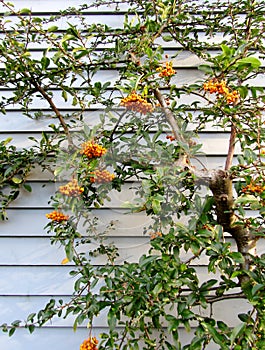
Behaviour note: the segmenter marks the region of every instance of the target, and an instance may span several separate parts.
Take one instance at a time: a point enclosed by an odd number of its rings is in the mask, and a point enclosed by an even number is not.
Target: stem
[[[59,120],[67,137],[69,145],[70,146],[74,146],[72,138],[70,132],[66,123],[65,122],[63,117],[58,109],[54,103],[52,99],[46,92],[36,81],[32,79],[31,81],[37,91],[39,91],[41,94],[49,104],[51,108],[54,112]]]
[[[242,292],[238,293],[236,293],[224,295],[215,297],[216,296],[207,298],[207,302],[211,304],[212,304],[216,302],[225,300],[229,299],[246,298],[245,294]]]
[[[231,125],[231,130],[229,144],[228,152],[225,165],[225,171],[227,171],[231,168],[234,154],[235,149],[236,133],[236,128],[234,124]]]
[[[163,96],[158,88],[154,89],[154,94],[163,110],[164,110],[166,118],[170,125],[172,129],[172,131],[176,140],[181,142],[186,143],[186,142],[181,134],[180,130],[177,124],[173,114],[169,108],[168,108],[165,100]]]

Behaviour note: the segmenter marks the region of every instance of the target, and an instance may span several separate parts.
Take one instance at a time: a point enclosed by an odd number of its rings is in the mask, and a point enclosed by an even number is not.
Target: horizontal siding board
[[[194,70],[198,69],[199,65],[207,63],[206,61],[200,58],[196,55],[183,49],[184,48],[178,48],[174,47],[170,49],[164,48],[164,56],[168,55],[171,60],[175,69],[177,69],[177,74],[182,71]],[[43,56],[43,49],[32,49],[29,50],[32,59],[40,60]],[[222,52],[219,50],[213,50],[209,49],[207,53],[214,57]],[[259,56],[253,52],[251,56],[259,58],[261,62],[261,67],[265,67],[265,58],[261,57],[257,57]],[[51,59],[55,53],[52,49],[45,53],[46,57]],[[106,75],[113,74],[113,70],[105,68],[100,71],[104,71]],[[97,56],[104,52],[104,49],[95,49],[93,52],[95,52]],[[54,67],[54,64],[51,60],[49,68]],[[5,67],[2,62],[0,64],[0,69]],[[7,89],[0,86],[0,90]],[[95,57],[92,52],[91,56],[91,58]],[[3,37],[0,31],[0,38]],[[85,60],[85,58],[82,59]],[[166,61],[166,59],[163,60]],[[107,72],[110,71],[110,73]]]
[[[64,265],[59,266],[30,266],[30,270],[27,266],[12,266],[0,267],[1,276],[0,297],[0,301],[3,302],[7,296],[7,300],[12,300],[12,298],[24,298],[28,303],[33,296],[34,300],[40,297],[44,300],[51,296],[56,296],[56,298],[68,298],[73,292],[73,284],[76,279],[68,275],[70,271],[74,270],[74,266]],[[222,280],[219,274],[208,273],[207,267],[200,265],[192,265],[199,274],[199,279],[200,285],[212,278],[219,280]],[[7,282],[4,277],[10,276]]]
[[[16,9],[27,8],[31,9],[32,12],[37,13],[46,14],[48,15],[52,13],[58,13],[64,9],[71,7],[78,7],[84,3],[89,6],[97,2],[93,0],[86,0],[85,2],[80,0],[44,0],[46,1],[40,0],[26,0],[26,4],[24,0],[12,0],[12,4],[14,4]],[[100,10],[100,11],[108,11],[111,15],[115,10],[115,1],[111,2],[110,1],[110,5],[100,6]],[[128,4],[121,4],[120,8],[124,10],[128,8]],[[94,11],[96,13],[100,12],[96,7],[90,9],[90,11]],[[1,3],[0,7],[0,11],[6,11],[6,9]]]
[[[50,206],[48,202],[51,196],[54,195],[55,191],[58,190],[61,183],[45,183],[32,182],[34,183],[29,183],[32,188],[32,192],[28,192],[22,189],[21,194],[10,206],[11,208],[18,207],[25,208],[30,207],[45,208],[49,208]],[[105,207],[110,208],[122,208],[128,202],[132,202],[136,198],[135,191],[132,187],[139,186],[139,183],[136,182],[132,183],[128,183],[124,184],[124,190],[120,192],[115,190],[111,190],[108,194],[112,201],[105,201]]]
[[[54,265],[60,265],[62,260],[65,258],[65,253],[62,247],[51,245],[50,242],[49,237],[30,237],[32,238],[20,237],[11,238],[5,237],[0,238],[1,248],[0,265],[4,266],[21,265],[27,266],[38,265],[45,265],[49,266]],[[136,238],[134,237],[110,237],[108,241],[115,244],[119,249],[120,256],[117,259],[117,263],[121,263],[125,260],[129,262],[134,262],[139,259],[140,256],[149,250],[149,237],[145,236]],[[88,252],[99,247],[98,242],[93,242],[90,244],[83,245],[76,250],[81,251]],[[95,264],[103,264],[106,260],[100,256],[93,258],[92,256],[91,261]]]
[[[27,139],[28,134],[34,133],[39,134],[43,131],[52,131],[49,125],[52,124],[58,125],[59,123],[57,118],[51,116],[52,112],[48,109],[46,109],[41,112],[49,115],[35,119],[23,115],[21,111],[12,110],[8,110],[6,115],[0,115],[0,131],[1,139],[5,139],[9,136],[12,136],[12,133],[17,134],[24,134],[24,138]],[[84,123],[90,126],[98,124],[100,121],[100,115],[104,113],[104,108],[94,110],[90,109],[82,112],[83,120]],[[205,125],[205,130],[201,133],[214,132],[224,132],[224,129],[216,126],[213,122],[210,122]],[[186,111],[191,113],[193,117],[193,122],[188,126],[189,130],[193,129],[197,126],[196,121],[198,121],[198,117],[201,112],[191,109]],[[78,109],[67,109],[69,110],[62,109],[61,112],[63,116],[69,115],[69,114],[74,116],[74,113],[78,113]],[[122,108],[113,108],[111,111],[114,113],[120,112]],[[35,109],[30,109],[32,114],[38,110]],[[154,125],[154,131],[156,129]]]
[[[3,237],[1,239],[1,249],[0,264],[2,267],[16,265],[32,266],[37,265],[43,266],[60,265],[65,256],[63,248],[58,246],[51,246],[50,243],[49,238],[39,237],[28,238],[24,237],[9,238]],[[110,237],[106,242],[115,244],[119,249],[119,256],[115,262],[120,265],[123,261],[134,262],[138,261],[141,255],[147,253],[150,247],[149,244],[149,237],[144,236],[142,237]],[[87,253],[91,250],[97,249],[99,245],[96,241],[77,248],[77,251],[81,251]],[[193,265],[207,265],[208,261],[208,257],[202,253],[202,256],[193,260]],[[91,263],[98,265],[104,264],[104,258],[99,256],[97,257],[91,257]],[[181,253],[181,258],[184,262],[191,258],[194,255],[189,251],[185,253],[184,249]],[[261,239],[258,243],[258,253],[260,254],[265,253],[265,248]],[[235,242],[228,238],[226,240],[231,242],[231,249],[236,250]]]
[[[206,79],[204,73],[195,67],[194,69],[182,68],[177,69],[176,73],[171,79],[171,84],[176,86],[176,88],[180,88],[184,86],[196,83],[200,83],[202,85],[203,81]],[[110,83],[109,90],[113,91],[113,88],[119,79],[119,75],[117,70],[99,70],[91,79],[90,83],[93,84],[100,81],[102,85],[106,83]],[[61,98],[61,90],[54,89],[50,88],[50,90],[53,94],[53,98],[57,105],[64,108],[69,108],[73,105]],[[70,85],[74,88],[79,89],[85,91],[83,84],[86,77],[85,73],[83,78],[79,76],[81,75],[77,75],[75,81],[72,85],[71,82],[72,76],[65,80],[64,85]],[[265,86],[265,81],[264,74],[260,72],[255,78],[249,79],[242,84],[261,87],[259,86]],[[38,103],[38,108],[47,107],[47,102],[40,99],[36,97],[33,97],[32,108],[36,108],[36,103]],[[2,97],[8,98],[13,94],[12,88],[8,89],[4,88],[1,93]],[[88,101],[90,98],[88,94],[87,99]],[[69,101],[71,101],[69,94]]]
[[[192,164],[197,167],[201,167],[201,163],[203,163],[206,168],[210,169],[224,167],[225,160],[225,156],[223,155],[218,155],[220,156],[205,154],[206,155],[201,154],[192,159],[191,160]],[[43,170],[40,166],[36,165],[32,170],[28,176],[27,178],[29,182],[38,181],[50,181],[54,179],[53,172],[51,172],[47,170]],[[238,163],[237,162],[235,156],[233,160],[234,164]]]
[[[201,152],[205,154],[205,158],[208,155],[225,155],[227,154],[229,138],[229,133],[206,132],[204,133],[200,133],[197,142],[202,144]],[[11,144],[16,145],[18,149],[33,147],[36,143],[32,140],[27,138],[27,136],[35,138],[37,140],[41,140],[41,134],[37,133],[28,133],[27,135],[19,133],[9,133],[8,136],[5,134],[0,134],[0,141],[4,140],[8,137],[12,138]],[[236,149],[235,151],[237,155],[240,151],[239,146],[240,145],[236,144]],[[166,136],[165,134],[161,136],[161,140],[165,140]],[[128,137],[131,135],[127,133]]]
[[[52,329],[48,328],[37,329],[33,334],[29,334],[27,330],[21,329],[17,330],[16,335],[10,338],[4,334],[0,335],[0,348],[6,350],[16,350],[35,349],[36,347],[40,350],[54,349],[58,350],[79,349],[81,342],[89,336],[90,330],[85,327],[79,328],[75,333],[72,329],[55,327]],[[193,337],[194,329],[187,333],[184,329],[180,329],[179,339],[185,344],[189,343]],[[95,336],[100,340],[100,333],[109,331],[105,328],[98,328],[94,327],[92,331],[93,336]],[[218,350],[220,347],[213,344],[207,347],[207,350]]]
[[[25,237],[47,237],[47,234],[43,227],[50,221],[44,216],[50,209],[41,209],[32,208],[28,209],[20,209],[22,210],[15,209],[7,211],[9,220],[5,221],[0,224],[1,229],[0,233],[0,237],[6,236]],[[118,208],[108,209],[91,210],[91,218],[95,217],[98,218],[98,228],[104,230],[108,224],[113,220],[115,224],[115,229],[109,233],[113,237],[131,236],[132,237],[142,236],[144,227],[149,225],[151,221],[150,217],[147,217],[144,212],[136,213],[131,213],[127,210]],[[84,229],[80,228],[80,232],[84,232]],[[27,224],[31,221],[31,225]]]
[[[29,297],[25,296],[8,296],[6,297],[0,297],[0,304],[1,310],[0,323],[14,321],[11,316],[15,313],[18,319],[25,319],[29,314],[41,309],[47,304],[48,296]],[[237,315],[237,311],[238,309],[242,310],[242,313],[247,312],[251,307],[245,299],[237,298],[239,299],[225,300],[220,302],[214,303],[212,308],[213,316],[217,319],[230,324],[232,326],[236,326],[239,322]],[[75,317],[70,315],[67,319],[57,318],[53,319],[52,322],[47,324],[46,327],[60,327],[69,328],[72,326]],[[93,327],[100,328],[107,328],[107,316],[105,311],[100,314],[99,316],[94,318]],[[196,312],[206,317],[210,315],[211,309],[195,308]],[[54,298],[56,300],[63,299],[66,303],[70,298],[51,295],[50,298]],[[85,326],[86,322],[82,325]],[[229,313],[226,311],[229,310]]]
[[[33,349],[37,348],[39,350],[55,349],[58,350],[68,350],[79,349],[81,342],[89,336],[89,330],[85,327],[78,329],[75,333],[73,329],[65,328],[60,328],[56,327],[54,328],[49,328],[37,329],[33,334],[29,334],[28,330],[21,329],[17,330],[15,335],[11,338],[4,334],[0,334],[0,348],[6,350],[20,350]],[[99,338],[99,334],[104,330],[102,329],[93,329],[93,334]]]
[[[18,209],[17,207],[12,209],[8,209],[7,212],[9,219],[0,223],[0,237],[8,237],[12,238],[23,237],[48,237],[46,230],[44,230],[44,226],[49,222],[45,215],[50,209],[24,208]],[[142,237],[144,227],[148,227],[151,222],[151,218],[146,216],[144,212],[135,213],[131,213],[124,209],[118,208],[109,209],[104,208],[91,211],[91,218],[95,217],[98,218],[98,228],[104,230],[111,221],[114,221],[115,229],[109,233],[111,237]],[[246,217],[257,217],[258,212],[251,210],[246,210]],[[84,229],[80,228],[80,233],[84,233]]]
[[[67,298],[72,294],[74,279],[68,274],[74,267],[71,263],[61,266],[61,262],[65,255],[64,249],[57,246],[51,246],[50,237],[43,228],[48,222],[44,214],[52,210],[48,202],[50,198],[58,188],[59,184],[48,182],[52,175],[46,172],[42,173],[38,166],[28,177],[33,189],[32,194],[22,190],[22,195],[14,202],[8,212],[10,220],[0,224],[0,306],[1,312],[0,323],[26,317],[30,313],[36,311],[48,301],[50,296]],[[150,219],[144,213],[130,214],[122,207],[125,201],[133,201],[136,195],[130,187],[138,182],[126,184],[123,193],[112,191],[112,200],[99,210],[92,210],[91,215],[99,218],[99,228],[103,230],[111,220],[115,220],[115,230],[109,233],[108,239],[120,248],[120,256],[116,263],[137,261],[141,254],[149,251],[149,236],[143,234],[143,228],[150,225]],[[78,349],[81,341],[89,335],[85,323],[75,334],[71,329],[73,318],[67,320],[57,319],[32,335],[22,329],[13,337],[9,338],[4,334],[0,333],[0,349],[9,350],[21,350],[38,348],[40,350],[51,348],[58,350]],[[0,114],[0,141],[12,136],[12,143],[21,148],[35,145],[26,137],[33,136],[39,139],[43,130],[49,130],[49,124],[57,122],[45,101],[35,99],[31,110],[48,112],[50,117],[37,120],[29,119],[23,115],[18,104],[8,107],[6,116]],[[178,73],[172,79],[172,83],[179,86],[204,80],[204,74],[196,68],[202,61],[194,55],[182,49],[180,45],[173,42],[164,42],[159,38],[156,43],[162,43],[166,54],[174,55],[173,64]],[[200,134],[200,140],[203,144],[202,153],[198,158],[207,168],[223,167],[229,139],[229,133],[223,133],[209,124],[206,132]],[[39,16],[56,13],[69,6],[79,6],[81,0],[27,0],[12,0],[16,8],[23,7],[31,8]],[[236,314],[249,308],[244,299],[222,301],[213,305],[213,316],[233,325],[238,323]],[[101,14],[98,9],[88,10],[87,23],[106,23],[115,27],[122,26],[123,15],[114,13],[115,4],[101,8]],[[208,257],[204,255],[200,260],[196,259],[192,262],[199,274],[201,283],[211,278],[221,278],[208,273],[207,268]],[[103,105],[95,104],[84,112],[84,119],[88,125],[97,124]],[[112,87],[118,76],[117,71],[105,69],[96,74],[92,81],[110,82]],[[54,89],[54,100],[63,114],[77,111],[69,102],[65,103],[58,90]],[[217,49],[224,37],[222,32],[210,38],[202,32],[198,32],[199,38],[202,42],[213,43]],[[106,315],[95,320],[93,333],[98,336],[103,331],[107,331]],[[198,107],[208,105],[203,100],[191,95],[183,96],[177,100],[178,104],[190,104],[195,101],[199,101]],[[38,59],[42,57],[42,50],[46,45],[34,43],[29,45],[33,57]],[[264,77],[260,75],[248,83],[265,87]],[[189,334],[180,329],[180,337],[185,343],[191,339],[193,331]],[[57,21],[61,33],[66,27],[67,18]],[[1,95],[8,96],[14,92],[1,87]],[[259,241],[258,253],[265,253],[264,242]],[[180,255],[184,261],[189,259],[192,255],[183,251]],[[99,257],[92,260],[94,264],[100,265],[105,262]],[[97,248],[96,242],[82,249]],[[232,249],[236,250],[235,243],[226,235],[227,241],[232,241]],[[97,54],[112,44],[108,44],[97,50]],[[117,107],[121,96],[115,92]],[[214,56],[220,52],[216,49],[210,51]],[[78,88],[81,82],[79,78],[74,85]],[[209,350],[216,350],[220,347],[212,345]],[[209,315],[209,310],[203,311],[205,315]],[[120,5],[124,11],[127,5]],[[86,4],[91,4],[93,0],[88,0]],[[104,95],[109,96],[111,89]],[[194,164],[200,165],[194,159]],[[0,11],[4,9],[0,4]],[[250,216],[255,214],[249,211]],[[1,39],[4,33],[0,33]]]
[[[176,73],[171,79],[171,83],[175,85],[178,88],[182,87],[183,85],[192,84],[198,81],[202,81],[204,78],[204,73],[196,68],[192,69],[184,68],[179,68]],[[91,77],[90,84],[93,84],[101,81],[102,85],[106,83],[110,83],[109,89],[113,90],[113,88],[117,82],[119,78],[119,73],[117,70],[113,70],[109,69],[110,70],[99,70]],[[77,89],[81,89],[86,90],[86,84],[82,86],[87,77],[85,72],[82,77],[80,75],[76,75],[76,79],[71,85],[71,76],[64,81],[64,85],[68,85],[73,87]],[[9,97],[12,91],[14,91],[11,86],[8,90],[7,88],[2,89],[2,96]],[[55,99],[57,98],[56,94],[61,94],[55,89],[50,88],[50,91],[53,91]],[[260,76],[260,81],[263,81],[264,77]]]
[[[46,300],[49,301],[47,296],[54,295],[60,296],[71,295],[73,291],[73,278],[69,276],[69,271],[74,268],[66,266],[31,266],[0,266],[0,295],[2,296],[2,300],[5,300],[5,296],[34,296],[38,295],[46,296]],[[9,316],[12,317],[17,317],[15,313]],[[35,249],[40,249],[37,245]],[[55,255],[59,258],[60,254]],[[41,251],[39,255],[42,255]],[[39,311],[36,308],[35,311]]]
[[[191,109],[199,109],[211,106],[204,98],[200,96],[188,95],[180,95],[180,98],[175,98],[177,105],[189,105]],[[69,100],[65,102],[62,97],[60,91],[54,91],[53,101],[59,110],[67,111],[71,111],[72,107],[71,99],[69,96]],[[48,102],[42,100],[35,97],[32,102],[31,109],[38,111],[40,110],[44,112],[49,110],[49,115],[54,115],[49,109]],[[113,92],[111,88],[110,90],[102,94],[102,99],[111,99],[115,104],[115,108],[119,107],[119,104],[122,97],[118,91]],[[96,110],[96,109],[101,110],[105,107],[102,104],[95,102],[92,103],[93,99],[92,96],[88,96],[86,101],[91,109]],[[16,111],[20,108],[19,104],[13,104],[8,107],[8,111]],[[8,98],[10,97],[11,93],[7,91],[3,91],[2,95]],[[214,96],[209,96],[208,99],[214,99]],[[73,109],[73,110],[78,111],[78,109]],[[165,94],[168,92],[164,90]]]

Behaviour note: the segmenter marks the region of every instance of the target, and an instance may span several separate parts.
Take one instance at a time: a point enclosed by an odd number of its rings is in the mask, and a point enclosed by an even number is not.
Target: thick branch
[[[224,231],[230,233],[235,240],[237,245],[238,250],[244,257],[245,261],[241,267],[246,270],[251,269],[251,255],[256,255],[256,248],[257,236],[251,234],[248,228],[242,224],[237,224],[237,218],[234,212],[233,186],[231,178],[227,172],[222,170],[218,170],[212,173],[212,178],[209,183],[209,186],[213,194],[215,202],[217,219],[218,223],[223,227]]]
[[[232,162],[234,154],[235,149],[236,133],[236,129],[234,125],[232,123],[231,130],[229,143],[229,147],[227,156],[226,160],[225,169],[226,171],[230,169],[232,165]]]

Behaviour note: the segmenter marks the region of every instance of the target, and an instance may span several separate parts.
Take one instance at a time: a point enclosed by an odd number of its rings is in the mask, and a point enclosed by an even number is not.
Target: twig
[[[212,304],[213,303],[220,301],[229,299],[246,298],[246,295],[242,292],[238,292],[240,293],[235,293],[219,296],[214,297],[210,297],[206,299],[207,302]]]
[[[155,89],[154,90],[154,94],[165,113],[167,121],[168,121],[172,129],[172,131],[176,140],[182,142],[182,143],[186,143],[185,139],[183,137],[177,124],[173,114],[169,108],[168,108],[165,100],[163,96],[158,88],[157,88]]]

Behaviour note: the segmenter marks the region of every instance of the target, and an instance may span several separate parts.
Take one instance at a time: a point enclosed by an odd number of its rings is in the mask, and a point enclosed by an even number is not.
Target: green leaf
[[[211,66],[204,64],[201,65],[200,66],[199,64],[198,69],[203,72],[208,74],[212,74],[213,72],[213,70]]]
[[[64,35],[61,41],[63,43],[67,41],[74,40],[72,41],[76,41],[77,40],[75,36],[71,34],[67,34],[65,35]]]
[[[12,327],[9,331],[8,334],[10,337],[15,333],[16,329],[16,327]]]
[[[153,199],[152,202],[152,208],[154,213],[157,214],[161,211],[161,202],[157,199]]]
[[[157,297],[159,293],[163,290],[163,287],[162,283],[158,283],[153,290],[152,295],[153,293],[154,297]]]
[[[244,263],[244,258],[240,252],[232,252],[229,254],[232,259],[237,263]]]
[[[248,88],[245,86],[241,86],[236,89],[239,91],[239,92],[242,99],[245,99],[247,97],[248,93]]]
[[[243,204],[243,205],[247,204],[254,203],[258,202],[258,200],[254,195],[250,195],[246,194],[248,195],[243,195],[239,197],[235,200],[235,204]]]
[[[27,8],[23,8],[19,10],[19,13],[22,14],[31,14],[31,10]]]
[[[228,47],[227,45],[223,44],[222,43],[221,47],[223,54],[227,57],[231,57],[234,53],[234,49]]]
[[[62,92],[62,96],[65,102],[68,100],[68,96],[66,91],[64,89]]]
[[[240,335],[240,333],[242,333],[246,326],[246,323],[242,323],[238,325],[232,330],[230,338],[232,344],[233,344],[236,338],[236,337]]]
[[[208,290],[210,288],[218,282],[216,279],[212,279],[208,281],[203,283],[200,288],[200,291]]]
[[[23,186],[26,191],[31,192],[32,192],[32,188],[29,184],[25,184],[24,182]]]
[[[216,329],[210,324],[205,322],[201,322],[201,324],[209,333],[212,337],[214,341],[216,344],[220,345],[221,349],[224,350],[229,350],[229,348],[228,346],[224,344],[224,340],[222,335],[218,333]]]
[[[142,256],[141,257],[139,261],[139,266],[142,268],[149,264],[150,263],[157,259],[158,256],[157,255],[153,255],[149,256],[144,255]]]
[[[168,42],[172,41],[173,40],[172,36],[168,35],[163,35],[162,37],[163,41]]]
[[[70,241],[66,244],[65,249],[66,257],[70,260],[68,261],[72,261],[74,254],[73,245],[71,241]]]
[[[109,310],[107,318],[108,324],[110,331],[113,331],[116,327],[117,320],[114,310],[110,309],[110,312]]]
[[[48,57],[44,56],[41,58],[41,63],[42,69],[47,69],[50,63],[50,59]]]
[[[252,295],[254,296],[259,290],[264,288],[265,286],[264,284],[263,284],[257,283],[259,284],[254,285],[252,289]]]
[[[19,184],[24,180],[20,179],[22,178],[12,177],[12,179],[11,179],[13,183],[18,184]]]
[[[245,57],[247,58],[243,58],[237,61],[237,65],[240,66],[250,66],[254,69],[256,69],[260,67],[261,63],[262,62],[258,59],[254,57]]]
[[[49,32],[54,32],[58,30],[58,26],[52,25],[54,26],[52,26],[47,29],[47,33],[48,32],[51,33]]]
[[[31,324],[32,325],[28,325],[28,328],[31,335],[33,333],[35,329],[35,325]]]

